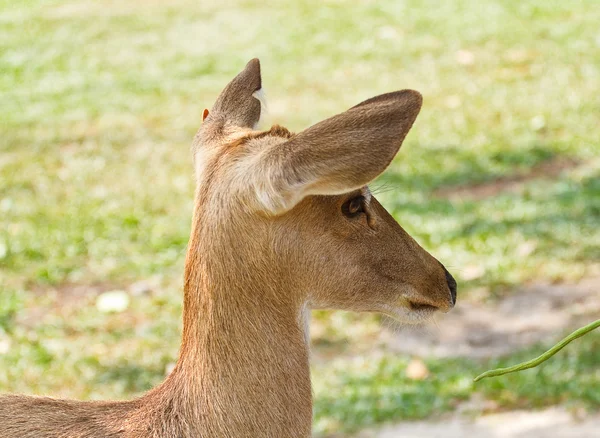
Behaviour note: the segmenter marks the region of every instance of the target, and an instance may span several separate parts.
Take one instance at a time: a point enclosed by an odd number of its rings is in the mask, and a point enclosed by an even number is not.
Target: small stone
[[[471,52],[467,50],[460,50],[456,52],[456,60],[459,64],[464,65],[471,65],[474,63],[475,59],[475,55]]]
[[[430,374],[428,369],[424,362],[420,359],[414,358],[409,363],[406,368],[405,372],[407,377],[412,380],[423,380],[427,378]]]
[[[531,128],[535,131],[539,131],[543,130],[546,126],[546,121],[543,115],[537,115],[531,119],[530,124]]]
[[[96,300],[96,306],[99,311],[103,313],[120,313],[124,311],[128,308],[130,300],[126,292],[121,290],[115,290],[113,291],[105,292],[98,296]]]
[[[7,354],[10,350],[11,344],[10,339],[0,339],[0,354]]]
[[[398,33],[394,27],[390,26],[384,26],[380,28],[379,28],[377,33],[379,38],[382,39],[386,40],[390,40],[394,39],[398,37]]]
[[[12,207],[13,206],[13,202],[11,198],[5,198],[0,201],[0,210],[4,212],[8,212]]]
[[[451,109],[455,109],[459,107],[460,107],[462,102],[460,97],[456,95],[452,95],[447,98],[445,102],[447,107]]]
[[[521,243],[517,248],[517,253],[520,257],[524,257],[528,256],[534,252],[537,247],[537,243],[534,241],[528,241]]]

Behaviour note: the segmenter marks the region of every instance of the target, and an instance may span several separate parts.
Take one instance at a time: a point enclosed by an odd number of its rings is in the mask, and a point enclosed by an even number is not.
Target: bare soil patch
[[[479,200],[495,196],[505,192],[517,192],[522,189],[526,182],[536,179],[548,179],[556,177],[566,170],[576,167],[579,163],[574,160],[562,157],[545,161],[535,166],[524,173],[520,173],[496,179],[492,181],[477,184],[461,185],[442,188],[434,192],[434,196],[455,200],[465,199],[474,200]]]
[[[600,415],[595,415],[579,418],[561,408],[551,408],[543,411],[516,411],[482,416],[472,419],[461,416],[456,416],[445,421],[435,422],[409,422],[399,425],[386,427],[379,431],[368,431],[360,434],[359,438],[468,438],[520,438],[524,437],[533,438],[597,438],[600,430]]]
[[[66,318],[72,314],[79,311],[82,307],[92,305],[98,296],[108,291],[123,291],[130,295],[135,296],[148,294],[158,288],[158,281],[155,277],[126,285],[109,282],[101,282],[89,284],[81,283],[66,283],[50,286],[43,286],[37,285],[29,289],[40,299],[33,306],[29,306],[18,314],[17,320],[20,325],[31,328],[37,325],[50,313]]]
[[[80,284],[76,283],[63,283],[55,286],[38,287],[32,288],[33,292],[51,297],[53,301],[55,301],[62,306],[72,304],[80,304],[82,300],[94,297],[104,292],[122,288],[116,284],[110,283]]]
[[[542,342],[556,342],[568,331],[600,317],[600,277],[583,279],[578,284],[547,284],[541,283],[517,289],[511,295],[496,302],[483,303],[461,302],[450,313],[437,317],[435,323],[422,327],[406,327],[387,329],[388,346],[396,351],[420,356],[488,358],[500,356]]]

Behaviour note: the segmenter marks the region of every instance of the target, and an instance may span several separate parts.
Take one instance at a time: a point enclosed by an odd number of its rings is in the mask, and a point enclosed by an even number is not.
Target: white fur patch
[[[305,302],[301,308],[299,316],[299,322],[301,327],[303,328],[305,340],[307,345],[310,345],[310,321],[311,311],[309,305]]]
[[[253,128],[256,130],[264,116],[268,111],[266,99],[266,94],[264,90],[264,88],[260,88],[251,95],[258,100],[259,100],[261,107],[260,117],[258,121]]]
[[[194,162],[196,178],[196,182],[201,182],[203,175],[205,169],[208,161],[208,153],[204,148],[200,147],[194,151]]]
[[[256,202],[254,207],[273,215],[277,215],[289,210],[301,200],[303,194],[302,187],[290,186],[289,182],[282,178],[278,171],[280,169],[268,166],[265,157],[279,144],[283,143],[287,140],[280,137],[268,136],[263,138],[249,140],[246,144],[246,153],[235,162],[233,177],[239,192],[253,195]]]

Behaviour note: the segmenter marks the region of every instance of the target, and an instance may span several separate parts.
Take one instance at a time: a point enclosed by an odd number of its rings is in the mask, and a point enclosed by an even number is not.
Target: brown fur
[[[311,433],[312,407],[306,320],[309,307],[383,312],[410,323],[424,319],[437,309],[448,311],[455,303],[449,288],[453,288],[442,265],[420,247],[395,221],[374,198],[363,203],[364,212],[350,218],[342,213],[345,202],[358,196],[371,197],[365,185],[383,171],[395,155],[419,111],[421,101],[419,93],[405,90],[377,97],[295,135],[278,125],[265,132],[251,130],[261,115],[253,94],[260,86],[260,66],[255,59],[225,88],[196,136],[193,149],[198,181],[192,229],[186,258],[182,345],[175,369],[162,384],[137,400],[122,402],[79,402],[14,395],[0,397],[0,438],[83,438],[116,437],[139,438],[238,437],[308,437]]]

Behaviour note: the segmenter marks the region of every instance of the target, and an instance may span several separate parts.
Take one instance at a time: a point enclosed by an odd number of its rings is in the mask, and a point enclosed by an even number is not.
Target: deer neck
[[[172,392],[186,398],[178,402],[186,404],[195,417],[192,421],[202,422],[199,430],[218,436],[298,436],[303,431],[310,437],[312,410],[309,362],[304,305],[293,299],[294,293],[282,294],[280,289],[288,286],[275,279],[265,284],[265,278],[274,278],[274,272],[265,272],[259,262],[255,267],[249,261],[252,254],[242,254],[234,244],[228,250],[227,239],[221,239],[220,255],[203,248],[192,238],[186,262],[186,281],[184,291],[184,322],[182,347],[177,365],[166,383],[179,389]],[[221,253],[230,254],[224,258]]]

